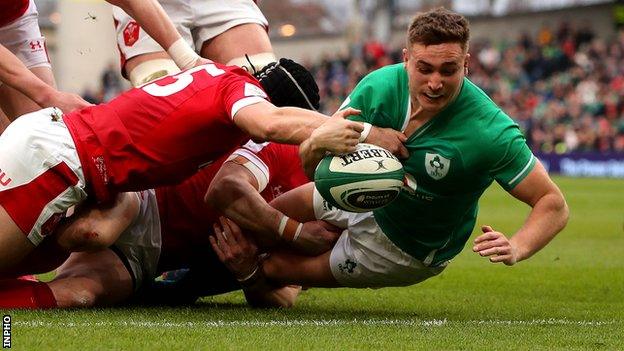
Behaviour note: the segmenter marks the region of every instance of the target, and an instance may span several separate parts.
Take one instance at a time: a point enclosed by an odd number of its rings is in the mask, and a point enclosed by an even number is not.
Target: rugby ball
[[[329,155],[322,159],[315,170],[315,186],[323,198],[332,205],[350,212],[366,212],[380,208],[392,202],[399,194],[402,188],[404,176],[404,169],[399,160],[387,150],[376,145],[360,143],[354,152],[340,155]]]

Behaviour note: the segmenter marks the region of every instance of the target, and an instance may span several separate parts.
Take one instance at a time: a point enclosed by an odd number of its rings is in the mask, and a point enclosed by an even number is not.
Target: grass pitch
[[[544,349],[575,350],[624,349],[624,180],[556,178],[570,205],[571,215],[568,227],[547,247],[531,259],[512,267],[492,264],[472,252],[469,245],[440,276],[412,287],[371,290],[337,289],[313,289],[304,292],[295,307],[289,310],[256,310],[246,307],[242,293],[233,293],[204,300],[194,308],[125,308],[98,310],[49,311],[4,311],[12,316],[12,347],[18,350],[73,349],[147,349],[270,350],[291,349],[356,350],[367,349],[414,349],[529,350]],[[494,185],[482,199],[480,215],[477,225],[488,224],[505,233],[511,233],[521,225],[529,209]]]

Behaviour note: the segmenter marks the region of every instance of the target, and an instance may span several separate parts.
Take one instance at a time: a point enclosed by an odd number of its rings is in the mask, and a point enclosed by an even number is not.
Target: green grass
[[[208,349],[263,350],[284,349],[377,350],[412,349],[527,350],[546,349],[569,350],[624,350],[624,181],[556,178],[572,209],[569,225],[551,244],[534,257],[513,267],[494,265],[467,249],[457,257],[442,275],[412,287],[371,290],[335,289],[312,289],[303,293],[295,307],[289,310],[256,310],[247,308],[241,292],[205,299],[194,308],[123,308],[100,310],[49,311],[13,311],[13,349],[133,349]],[[488,224],[505,233],[511,233],[521,225],[528,209],[496,186],[492,186],[481,201],[481,215],[477,225]]]

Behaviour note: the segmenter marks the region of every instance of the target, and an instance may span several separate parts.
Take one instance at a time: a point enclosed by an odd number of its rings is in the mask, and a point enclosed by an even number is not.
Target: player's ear
[[[469,53],[468,52],[465,56],[464,63],[464,73],[466,76],[469,72],[469,65],[470,57],[471,57]]]
[[[406,65],[407,64],[408,58],[408,52],[407,48],[403,48],[402,51],[402,55],[403,61]]]

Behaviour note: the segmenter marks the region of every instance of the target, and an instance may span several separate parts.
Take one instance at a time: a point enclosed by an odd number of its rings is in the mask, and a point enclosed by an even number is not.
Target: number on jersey
[[[151,83],[144,86],[140,89],[153,96],[162,97],[169,96],[181,91],[193,82],[193,74],[200,71],[205,71],[213,77],[219,76],[225,73],[225,71],[217,67],[213,63],[207,64],[195,67],[172,76],[176,80],[171,83],[166,85],[160,85],[156,83]]]

